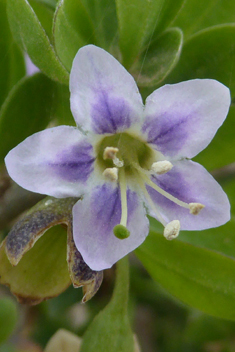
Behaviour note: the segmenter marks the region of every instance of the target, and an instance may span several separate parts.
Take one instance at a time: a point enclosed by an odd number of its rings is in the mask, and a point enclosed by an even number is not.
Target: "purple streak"
[[[56,156],[57,162],[53,163],[50,163],[52,170],[63,179],[70,182],[85,182],[93,170],[94,156],[92,155],[93,147],[88,143],[84,142],[77,145],[75,145],[71,148],[62,152]]]

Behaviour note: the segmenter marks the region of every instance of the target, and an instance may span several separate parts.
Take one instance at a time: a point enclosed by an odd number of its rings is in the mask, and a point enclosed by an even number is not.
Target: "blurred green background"
[[[69,107],[69,74],[73,58],[80,47],[90,43],[103,47],[118,59],[135,78],[144,99],[153,90],[166,83],[173,83],[196,78],[212,78],[218,80],[230,88],[232,100],[230,111],[226,120],[209,146],[194,159],[205,167],[223,187],[231,202],[231,221],[219,228],[196,232],[182,232],[176,241],[169,243],[162,238],[162,226],[151,219],[151,231],[145,243],[130,256],[130,290],[128,312],[133,332],[136,334],[143,352],[235,352],[235,132],[235,4],[234,0],[129,0],[0,0],[0,209],[0,240],[4,239],[19,216],[39,201],[41,196],[22,190],[9,179],[4,166],[4,158],[7,152],[28,136],[47,127],[63,124],[75,125]],[[86,304],[81,304],[82,290],[70,287],[57,297],[34,306],[20,305],[5,286],[0,286],[0,352],[41,352],[51,337],[60,327],[82,336],[97,313],[105,307],[111,298],[115,279],[115,268],[105,271],[103,284],[94,298]],[[26,53],[39,70],[35,74],[33,64],[26,63]],[[3,267],[3,254],[0,254],[0,283]],[[38,240],[39,246],[47,242],[46,238]],[[35,273],[40,269],[40,263],[35,268]],[[120,352],[117,346],[112,352]],[[63,282],[63,289],[68,286]]]

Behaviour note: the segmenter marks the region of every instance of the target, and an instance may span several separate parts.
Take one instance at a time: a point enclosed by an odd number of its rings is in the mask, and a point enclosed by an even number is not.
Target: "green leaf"
[[[157,37],[169,24],[173,19],[181,7],[183,0],[174,2],[170,0],[158,0],[154,1],[144,0],[116,0],[119,25],[120,42],[120,46],[123,57],[123,64],[128,68],[132,65],[139,52],[142,51],[142,46],[145,44],[149,45],[149,43]]]
[[[4,341],[8,339],[8,338],[12,333],[16,325],[17,321],[17,316],[18,318],[16,303],[11,299],[7,297],[5,297],[0,299],[0,323],[1,321],[0,328],[0,344]]]
[[[49,7],[45,4],[40,2],[37,1],[39,0],[28,0],[29,3],[36,15],[38,19],[46,33],[51,42],[52,40],[52,33],[53,17],[54,13],[53,9]]]
[[[75,1],[73,0],[61,0],[58,6],[55,14],[53,31],[54,37],[55,47],[58,55],[60,59],[67,69],[70,71],[73,60],[79,48],[89,43],[95,43],[94,34],[95,31],[90,18],[84,6],[80,0]]]
[[[101,351],[124,352],[133,352],[134,348],[134,341],[127,313],[127,308],[129,284],[129,274],[127,256],[117,263],[117,274],[116,283],[112,299],[109,303],[95,318],[87,330],[84,336],[81,348],[81,352],[97,352]]]
[[[235,120],[235,106],[231,106],[229,113],[225,121],[216,134],[209,146],[193,159],[200,163],[209,171],[222,167],[233,162],[234,162],[234,142]]]
[[[64,84],[68,84],[69,76],[67,71],[59,60],[50,42],[50,41],[36,15],[32,8],[26,0],[7,0],[8,18],[13,35],[18,44],[20,44],[23,49],[27,51],[31,59],[36,66],[40,68],[40,70],[54,80]]]
[[[32,76],[23,78],[11,91],[8,97],[2,106],[0,113],[0,161],[1,163],[8,152],[10,150],[30,135],[43,129],[48,125],[51,115],[51,106],[53,98],[54,86],[53,82],[41,73],[39,73]]]
[[[234,0],[206,0],[208,1],[200,0],[187,0],[184,5],[182,10],[174,23],[175,26],[179,26],[183,31],[186,38],[195,33],[201,30],[215,25],[234,22],[235,4]]]
[[[232,96],[233,98],[235,95],[235,69],[234,71],[235,53],[234,49],[235,43],[235,25],[223,25],[204,30],[191,38],[183,47],[182,53],[178,64],[172,73],[166,80],[171,83],[197,78],[212,78],[221,82],[230,88]]]
[[[24,58],[22,53],[13,41],[13,40],[8,23],[6,12],[6,4],[4,0],[0,0],[0,34],[1,32],[0,47],[1,56],[0,63],[0,107],[7,96],[7,95],[10,90],[14,85],[19,80],[25,75],[25,67]]]
[[[235,260],[210,250],[190,245],[177,240],[170,242],[165,240],[165,238],[151,230],[149,235],[143,244],[135,252],[147,270],[154,279],[173,295],[185,303],[203,311],[208,314],[227,319],[235,320],[235,303],[234,298],[235,280],[233,280],[235,267]]]
[[[54,10],[55,10],[57,3],[59,0],[36,0],[39,2],[42,4],[43,4]]]
[[[65,85],[62,85],[58,83],[55,84],[55,89],[54,98],[52,102],[53,108],[52,106],[53,112],[53,114],[55,118],[57,123],[60,125],[65,125],[76,126],[76,124],[70,109],[70,96],[69,87]]]
[[[11,265],[6,255],[4,243],[0,249],[0,283],[8,285],[12,293],[16,295],[20,302],[30,304],[36,304],[45,299],[56,296],[67,288],[71,283],[68,271],[66,259],[66,247],[67,237],[66,230],[60,226],[55,226],[47,231],[35,244],[33,248],[27,252],[16,266]]]
[[[117,45],[118,37],[118,24],[117,20],[115,0],[81,0],[87,10],[91,18],[94,28],[95,28],[96,44],[101,47],[110,52],[114,51]]]
[[[135,66],[131,72],[136,78],[140,87],[148,87],[156,85],[160,83],[171,71],[177,63],[181,50],[183,39],[182,31],[177,28],[173,28],[166,31],[154,41],[150,45],[142,54],[138,62]]]
[[[116,0],[117,11],[119,26],[120,43],[120,47],[123,57],[123,63],[126,68],[130,67],[141,49],[147,36],[149,35],[149,31],[153,33],[154,21],[159,14],[164,0],[149,1],[147,0]]]
[[[172,23],[177,16],[185,2],[185,0],[164,0],[161,10],[157,19],[157,21],[153,37],[158,33],[163,31],[166,28],[171,25],[172,27]]]

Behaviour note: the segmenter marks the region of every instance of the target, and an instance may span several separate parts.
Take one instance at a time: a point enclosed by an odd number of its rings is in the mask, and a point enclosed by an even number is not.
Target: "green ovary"
[[[111,147],[118,148],[119,151],[116,155],[118,159],[124,162],[124,168],[126,176],[132,176],[134,171],[136,170],[136,165],[137,165],[144,169],[149,170],[152,164],[156,158],[155,153],[152,148],[149,147],[146,142],[142,141],[138,137],[131,135],[127,133],[120,133],[114,135],[105,137],[97,146],[97,163],[102,171],[108,168],[112,168],[114,165],[112,160],[108,159],[104,160],[103,155],[104,151],[106,147]]]

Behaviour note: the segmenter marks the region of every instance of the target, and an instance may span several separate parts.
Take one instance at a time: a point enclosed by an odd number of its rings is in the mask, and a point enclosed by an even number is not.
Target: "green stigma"
[[[130,231],[124,226],[120,224],[118,225],[117,225],[113,228],[113,232],[115,236],[119,239],[125,239],[129,237],[130,235]]]

